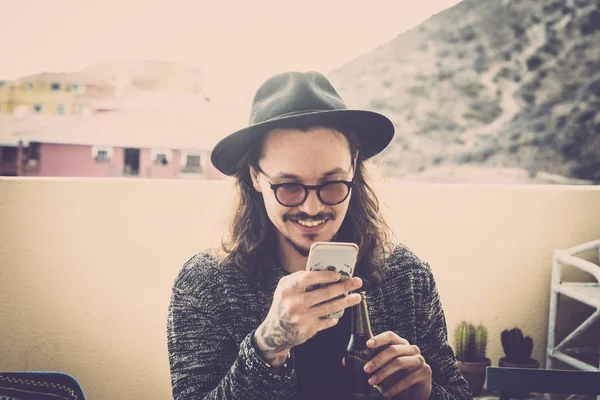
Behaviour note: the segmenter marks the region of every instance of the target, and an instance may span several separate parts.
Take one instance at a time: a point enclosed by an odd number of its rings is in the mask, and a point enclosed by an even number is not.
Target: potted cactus
[[[501,333],[501,342],[506,356],[499,359],[499,367],[533,368],[534,369],[539,368],[539,362],[531,357],[533,348],[533,341],[531,337],[523,335],[522,331],[518,328],[514,328],[509,330],[507,329]],[[522,399],[531,397],[530,393],[520,392],[515,392],[513,393],[507,393],[511,398]]]
[[[539,368],[539,362],[531,357],[533,348],[533,341],[531,337],[523,335],[522,331],[518,328],[514,328],[509,330],[507,329],[501,333],[501,343],[506,356],[501,358],[499,361],[499,367],[535,368]]]
[[[486,368],[491,365],[491,361],[486,357],[487,335],[487,329],[481,324],[477,327],[464,321],[457,326],[455,333],[455,349],[457,361],[457,365],[463,376],[467,381],[472,394],[475,397],[481,395],[482,390],[485,379]]]

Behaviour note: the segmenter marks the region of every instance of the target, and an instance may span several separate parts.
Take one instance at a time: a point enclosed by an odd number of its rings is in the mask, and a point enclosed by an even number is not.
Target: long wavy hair
[[[258,163],[264,153],[264,141],[267,135],[263,135],[263,139],[250,149],[244,158],[239,161],[235,181],[234,207],[230,219],[228,234],[222,239],[222,257],[224,262],[241,268],[249,278],[256,280],[273,273],[277,268],[281,268],[278,257],[276,229],[268,217],[262,195],[254,189],[249,170],[249,165],[259,170]],[[344,135],[349,143],[352,160],[356,159],[354,182],[347,212],[340,228],[333,240],[337,242],[351,242],[358,245],[359,251],[354,276],[360,276],[365,282],[365,288],[378,286],[381,282],[380,268],[391,248],[390,229],[380,213],[379,204],[376,196],[368,182],[368,175],[360,149],[360,140],[356,134],[344,127],[326,126]],[[323,126],[309,125],[293,126],[293,128],[306,132]]]

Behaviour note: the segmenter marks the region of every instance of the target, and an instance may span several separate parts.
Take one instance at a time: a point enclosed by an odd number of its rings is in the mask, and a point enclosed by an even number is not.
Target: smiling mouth
[[[327,219],[317,220],[298,220],[292,219],[292,221],[304,227],[312,228],[322,226],[326,221],[327,223]]]
[[[303,226],[305,226],[309,228],[313,228],[316,226],[323,225],[327,220],[325,219],[323,219],[319,221],[309,221],[301,220],[295,221],[298,223]]]

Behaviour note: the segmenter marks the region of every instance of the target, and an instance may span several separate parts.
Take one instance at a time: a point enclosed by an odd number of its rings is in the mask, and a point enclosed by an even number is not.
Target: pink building
[[[209,160],[211,150],[219,139],[245,125],[247,115],[240,115],[238,106],[226,104],[216,104],[205,91],[202,70],[165,61],[105,60],[74,74],[39,74],[22,79],[24,86],[34,81],[46,83],[34,86],[37,91],[25,91],[23,95],[29,96],[6,113],[0,113],[0,176],[136,177],[155,179],[220,179],[225,177],[213,168]],[[73,116],[68,113],[43,113],[39,111],[55,105],[60,93],[60,102],[78,107]],[[57,91],[52,86],[63,87],[54,79],[69,82],[71,90]],[[25,100],[40,105],[39,110],[26,106]]]
[[[197,119],[151,112],[135,111],[123,112],[116,111],[86,116],[55,116],[27,115],[20,118],[9,115],[0,115],[0,175],[7,176],[80,177],[134,177],[154,179],[220,179],[224,176],[212,167],[209,159],[211,150],[215,143],[214,132],[207,131],[209,127]]]

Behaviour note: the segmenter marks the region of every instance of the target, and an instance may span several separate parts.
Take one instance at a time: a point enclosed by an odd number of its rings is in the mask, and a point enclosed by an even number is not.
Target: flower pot
[[[499,360],[498,367],[522,368],[536,369],[539,368],[539,363],[537,360],[530,358],[526,362],[522,363],[516,363],[508,361],[506,356]],[[532,397],[531,393],[517,392],[508,393],[511,398],[519,399],[520,398],[528,398]]]
[[[536,360],[531,358],[524,363],[516,363],[508,361],[507,357],[502,357],[499,361],[499,367],[525,368],[536,369],[540,368],[539,367],[539,362]]]
[[[491,365],[491,361],[486,358],[485,361],[479,362],[471,362],[457,361],[457,365],[461,373],[468,383],[471,392],[473,397],[476,397],[481,395],[486,375],[486,368]]]

